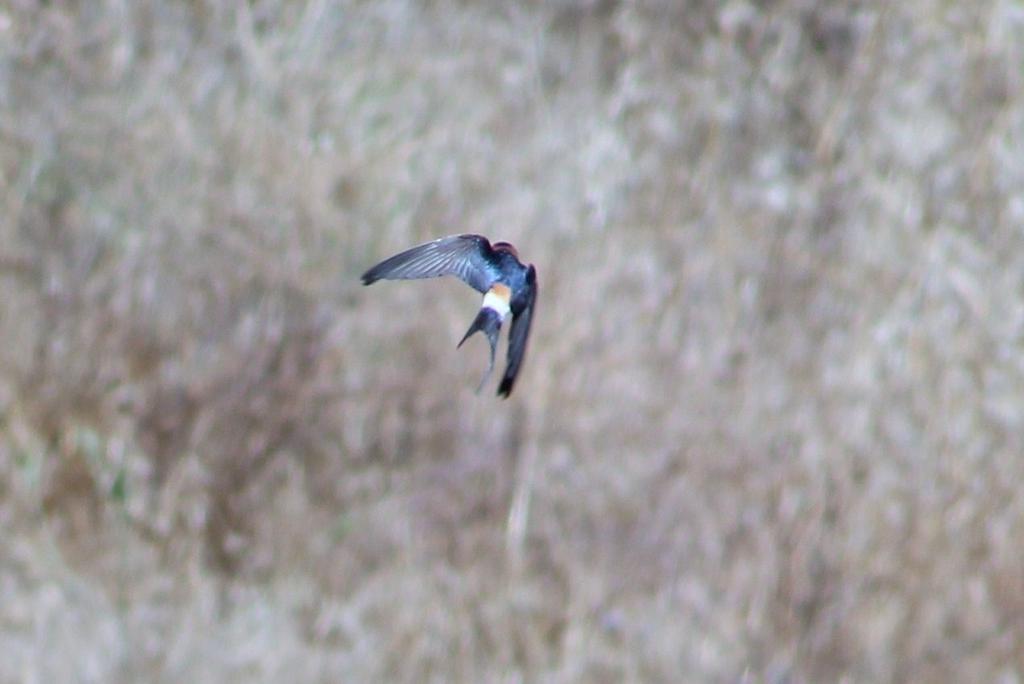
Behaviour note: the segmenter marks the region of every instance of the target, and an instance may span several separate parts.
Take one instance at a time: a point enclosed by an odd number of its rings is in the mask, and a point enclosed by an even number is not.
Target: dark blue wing
[[[488,240],[481,235],[466,234],[445,237],[408,249],[381,262],[362,275],[363,285],[369,285],[381,279],[419,279],[455,275],[481,293],[486,293],[496,279],[495,267],[492,262],[493,250]]]
[[[509,337],[507,366],[498,390],[498,395],[506,398],[510,395],[524,358],[531,327],[532,318],[535,308],[538,289],[535,268],[530,264],[527,276],[527,287],[525,293],[526,303],[517,311],[513,310],[513,317]]]

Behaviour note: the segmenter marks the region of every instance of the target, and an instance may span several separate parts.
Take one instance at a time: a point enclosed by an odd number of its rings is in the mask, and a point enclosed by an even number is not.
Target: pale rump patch
[[[510,307],[511,291],[509,287],[500,283],[496,283],[485,295],[483,300],[482,307],[494,310],[503,319],[510,313]]]

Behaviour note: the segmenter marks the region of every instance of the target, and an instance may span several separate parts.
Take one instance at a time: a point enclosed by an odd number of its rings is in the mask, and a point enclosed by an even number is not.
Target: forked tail
[[[477,394],[483,388],[493,370],[499,334],[502,322],[501,316],[492,308],[484,307],[479,312],[464,336],[457,346],[457,349],[476,332],[484,332],[490,344],[490,356],[489,365],[477,389]]]

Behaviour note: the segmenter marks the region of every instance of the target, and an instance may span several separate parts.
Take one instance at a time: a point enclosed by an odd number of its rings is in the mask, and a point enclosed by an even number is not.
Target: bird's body
[[[513,318],[510,332],[507,368],[498,389],[498,395],[507,397],[511,391],[523,361],[537,294],[536,272],[534,266],[520,263],[516,249],[507,242],[490,243],[484,236],[466,234],[445,237],[417,246],[384,260],[362,275],[363,285],[369,285],[381,279],[419,279],[455,275],[484,295],[480,311],[458,346],[479,330],[487,335],[491,348],[490,365],[481,383],[481,388],[492,372],[499,331],[504,320],[510,313]]]

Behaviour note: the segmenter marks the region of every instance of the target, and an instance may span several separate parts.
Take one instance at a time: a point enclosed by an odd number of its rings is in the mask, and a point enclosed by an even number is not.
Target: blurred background
[[[273,681],[640,682],[1021,681],[1024,676],[1024,303],[1024,7],[1019,0],[868,2],[793,0],[462,2],[9,0],[0,7],[0,682]],[[431,238],[464,231],[510,241],[538,268],[541,298],[525,368],[509,401],[473,391],[487,361],[483,337],[455,351],[480,298],[456,280],[360,286],[361,271],[394,252]]]

